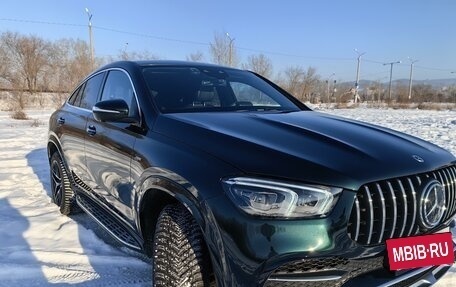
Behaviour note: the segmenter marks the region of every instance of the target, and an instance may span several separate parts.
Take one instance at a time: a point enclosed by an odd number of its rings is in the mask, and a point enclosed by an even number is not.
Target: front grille
[[[348,227],[348,233],[351,238],[358,243],[364,245],[375,245],[384,243],[386,239],[415,235],[424,233],[427,231],[420,228],[418,222],[419,194],[425,182],[431,179],[435,179],[442,184],[446,199],[446,208],[441,222],[450,219],[456,213],[456,166],[450,166],[431,172],[381,181],[363,185],[357,193],[350,217]]]
[[[307,287],[342,286],[344,283],[353,278],[372,271],[383,268],[383,256],[378,257],[358,260],[352,260],[340,257],[333,257],[313,259],[306,259],[289,263],[280,267],[273,272],[264,286],[267,287],[272,286],[279,287]],[[306,281],[305,278],[312,274],[316,274],[313,277],[323,276],[329,274],[336,274],[340,275],[340,278],[335,280],[324,280],[322,277],[320,281],[315,279]],[[290,278],[290,277],[301,280],[292,280],[288,281],[285,279],[283,281],[271,280],[272,278]]]
[[[349,259],[344,258],[340,257],[326,257],[328,258],[307,259],[293,262],[282,266],[275,270],[274,274],[277,275],[300,273],[306,272],[310,272],[343,268],[349,263]]]

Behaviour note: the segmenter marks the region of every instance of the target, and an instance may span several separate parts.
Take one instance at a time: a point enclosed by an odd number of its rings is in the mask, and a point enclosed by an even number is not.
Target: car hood
[[[303,111],[299,112],[279,113],[232,112],[220,113],[181,113],[160,115],[153,130],[166,136],[206,152],[232,165],[247,174],[282,178],[335,186],[356,190],[363,184],[374,181],[425,172],[455,162],[455,158],[448,152],[430,143],[396,131],[361,122],[312,111]]]

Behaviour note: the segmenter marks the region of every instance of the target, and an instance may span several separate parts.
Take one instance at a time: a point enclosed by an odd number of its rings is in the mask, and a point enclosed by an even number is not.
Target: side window
[[[138,113],[138,108],[134,94],[134,91],[128,76],[123,71],[113,70],[109,72],[102,94],[101,100],[123,99],[127,103],[129,107],[129,117],[135,117]]]
[[[86,82],[81,98],[80,107],[83,108],[91,110],[93,106],[97,101],[98,96],[99,92],[102,82],[104,74],[105,73],[100,73],[91,78]]]
[[[230,84],[237,101],[240,105],[261,106],[280,106],[280,104],[278,103],[268,95],[261,91],[247,84],[239,82],[231,82]]]
[[[82,84],[83,85],[79,86],[77,90],[75,90],[68,100],[68,103],[74,106],[79,106],[80,104],[81,96],[84,85]]]

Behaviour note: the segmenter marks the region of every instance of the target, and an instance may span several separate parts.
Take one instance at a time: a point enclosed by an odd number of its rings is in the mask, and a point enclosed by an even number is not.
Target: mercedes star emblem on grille
[[[424,188],[422,189],[419,204],[419,215],[420,223],[423,227],[427,229],[431,229],[438,225],[444,214],[446,207],[446,200],[445,195],[442,184],[438,180],[433,179],[424,184]]]

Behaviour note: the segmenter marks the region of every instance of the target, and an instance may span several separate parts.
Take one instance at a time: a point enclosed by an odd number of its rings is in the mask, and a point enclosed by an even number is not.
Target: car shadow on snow
[[[144,257],[137,253],[126,249],[114,239],[92,219],[86,214],[81,211],[69,217],[78,223],[78,227],[79,243],[84,250],[84,254],[88,259],[93,270],[91,273],[95,273],[97,278],[92,278],[81,283],[74,283],[71,285],[86,286],[112,285],[121,286],[151,286],[151,268]],[[47,152],[46,148],[41,148],[30,151],[26,156],[28,164],[31,168],[42,184],[46,194],[51,202],[52,191],[51,191],[49,162],[47,156]]]
[[[40,264],[24,235],[24,233],[30,228],[30,223],[15,207],[11,205],[10,201],[6,198],[0,198],[0,224],[2,227],[0,231],[1,244],[0,247],[0,264],[2,267],[0,274],[0,281],[3,286],[16,286],[18,282],[25,284],[22,286],[30,286],[35,284],[39,285],[48,282],[41,269]]]

